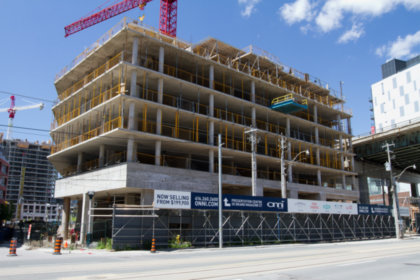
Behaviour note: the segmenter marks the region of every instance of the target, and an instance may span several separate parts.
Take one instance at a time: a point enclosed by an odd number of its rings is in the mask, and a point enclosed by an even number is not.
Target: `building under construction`
[[[55,84],[59,101],[53,108],[55,121],[51,133],[54,144],[49,160],[63,177],[56,182],[55,196],[64,199],[64,220],[68,220],[70,200],[78,200],[82,225],[87,223],[88,191],[95,192],[94,197],[96,207],[107,207],[113,203],[144,205],[152,205],[154,189],[217,193],[218,187],[217,161],[218,135],[221,134],[223,144],[223,193],[230,194],[281,197],[280,153],[284,152],[287,169],[287,198],[351,202],[358,202],[359,194],[355,179],[351,138],[350,112],[343,108],[344,98],[319,79],[282,64],[275,56],[254,47],[239,49],[211,37],[194,45],[168,36],[125,19],[79,56],[56,77]],[[252,143],[248,136],[251,127],[256,134],[256,169],[251,166]],[[280,143],[282,138],[286,140],[282,149]],[[253,185],[252,177],[257,178]]]
[[[47,143],[29,142],[16,139],[10,140],[6,139],[2,141],[2,147],[4,150],[4,154],[9,163],[9,171],[6,196],[6,200],[14,205],[18,211],[14,215],[19,219],[31,219],[35,218],[46,219],[51,216],[49,220],[57,218],[58,206],[54,197],[54,189],[57,172],[47,158],[50,154],[51,148],[51,143]]]

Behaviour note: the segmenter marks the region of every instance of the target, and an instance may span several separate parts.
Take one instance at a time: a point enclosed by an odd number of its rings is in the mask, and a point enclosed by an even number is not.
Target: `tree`
[[[7,220],[11,220],[13,213],[13,203],[6,203],[4,204],[0,204],[0,221]]]

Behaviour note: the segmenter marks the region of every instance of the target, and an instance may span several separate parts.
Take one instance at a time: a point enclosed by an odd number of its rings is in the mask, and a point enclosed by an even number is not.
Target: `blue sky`
[[[285,64],[326,81],[331,88],[339,89],[339,82],[344,81],[344,92],[347,102],[345,107],[352,109],[354,116],[352,120],[353,133],[357,135],[369,132],[371,123],[369,107],[370,85],[381,78],[380,66],[388,59],[394,57],[405,59],[420,53],[420,0],[293,0],[279,1],[257,0],[221,0],[215,1],[193,0],[178,0],[178,37],[194,43],[209,37],[214,37],[239,48],[252,44],[275,55]],[[125,16],[133,18],[145,15],[144,24],[158,27],[159,1],[155,0],[148,4],[143,12],[135,9],[64,39],[64,27],[91,12],[107,1],[103,0],[22,0],[0,0],[0,98],[0,102],[9,97],[5,91],[48,100],[58,99],[54,84],[54,76],[74,58]],[[51,103],[47,103],[43,111],[33,110],[18,112],[14,122],[14,126],[49,130],[52,120]],[[23,139],[44,141],[50,139],[47,132],[15,128],[13,137]],[[0,132],[5,132],[8,119],[8,113],[0,113]],[[21,97],[17,97],[17,106],[30,104]],[[0,107],[9,107],[9,101]]]

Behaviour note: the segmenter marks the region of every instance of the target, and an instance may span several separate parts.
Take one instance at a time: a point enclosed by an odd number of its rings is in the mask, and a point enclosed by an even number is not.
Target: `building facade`
[[[55,83],[59,101],[53,108],[55,122],[51,134],[55,145],[50,160],[63,177],[56,182],[55,197],[64,198],[63,220],[68,219],[70,200],[79,200],[82,225],[87,222],[88,192],[94,192],[95,205],[99,207],[119,203],[152,205],[154,189],[218,193],[217,157],[219,133],[223,143],[222,177],[224,194],[232,194],[282,197],[280,163],[282,137],[287,177],[287,197],[292,198],[356,202],[359,198],[353,165],[351,134],[351,113],[343,108],[344,101],[320,80],[282,64],[272,55],[253,47],[242,50],[212,38],[193,45],[164,35],[125,19],[87,50],[58,76]],[[251,127],[256,134],[256,169],[251,166],[252,144],[249,139]]]
[[[16,207],[20,206],[19,211],[15,211],[15,215],[23,213],[23,204],[37,204],[41,207],[48,204],[51,205],[57,204],[54,195],[54,191],[55,181],[57,177],[57,172],[47,158],[51,151],[51,143],[33,143],[26,141],[16,140],[2,140],[2,147],[4,150],[4,154],[10,164],[9,171],[7,192],[6,197],[7,201],[12,203]],[[25,219],[21,214],[20,218]],[[29,216],[25,218],[31,218]]]
[[[374,117],[375,131],[380,132],[405,125],[414,122],[418,122],[420,118],[420,56],[415,57],[406,61],[394,59],[382,65],[382,80],[376,83],[372,84],[371,88],[372,94],[372,99],[371,99]]]
[[[0,147],[0,204],[5,204],[7,200],[6,199],[7,188],[8,180],[9,164],[5,157],[4,158],[3,152]]]

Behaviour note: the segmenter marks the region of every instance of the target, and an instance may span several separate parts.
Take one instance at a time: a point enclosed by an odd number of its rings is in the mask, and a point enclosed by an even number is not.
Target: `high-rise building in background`
[[[54,189],[57,172],[47,158],[51,151],[51,144],[47,143],[29,142],[16,139],[10,140],[2,140],[2,147],[4,150],[4,154],[10,165],[9,169],[8,184],[6,195],[6,200],[14,205],[15,209],[15,217],[20,214],[20,219],[29,219],[38,218],[44,220],[52,220],[56,219],[60,209],[54,196]]]
[[[411,123],[420,121],[420,55],[406,61],[395,59],[389,61],[382,65],[382,80],[376,83],[372,84],[371,89],[372,93],[372,97],[371,101],[373,105],[374,121],[374,131],[379,132],[406,125]]]
[[[6,201],[7,186],[8,180],[9,164],[3,153],[3,147],[0,146],[0,204],[5,204],[7,200]]]

